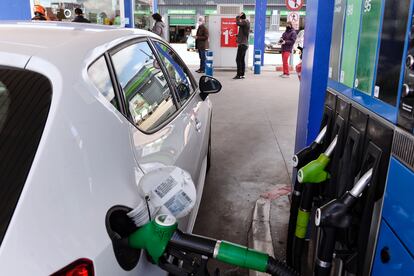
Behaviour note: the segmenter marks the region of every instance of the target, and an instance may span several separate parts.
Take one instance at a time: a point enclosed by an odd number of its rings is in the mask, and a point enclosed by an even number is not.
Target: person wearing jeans
[[[296,31],[293,29],[292,22],[288,21],[286,26],[286,30],[283,34],[282,37],[279,42],[282,46],[282,54],[283,70],[283,74],[279,75],[281,76],[279,77],[288,78],[290,74],[289,71],[289,58],[291,54],[293,47],[297,37]]]
[[[196,35],[196,49],[198,50],[200,61],[200,66],[198,70],[195,71],[198,73],[204,73],[205,71],[206,56],[206,52],[209,35],[208,29],[205,25],[204,19],[203,17],[199,17],[198,21],[199,25]]]
[[[249,20],[246,19],[246,15],[243,11],[239,16],[236,17],[236,23],[239,27],[238,33],[237,36],[237,42],[238,46],[236,58],[237,68],[237,75],[232,79],[244,79],[245,77],[245,58],[246,52],[248,48],[248,44],[250,29],[250,24]]]

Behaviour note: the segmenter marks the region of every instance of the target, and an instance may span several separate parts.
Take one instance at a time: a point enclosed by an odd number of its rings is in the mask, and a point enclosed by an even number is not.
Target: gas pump
[[[302,254],[312,261],[307,270],[316,275],[394,275],[398,273],[402,275],[414,275],[414,218],[414,206],[409,195],[414,189],[414,103],[414,0],[368,0],[364,1],[350,0],[347,1],[335,1],[332,30],[333,36],[330,51],[330,60],[325,105],[332,103],[334,97],[336,103],[333,108],[336,120],[330,134],[338,136],[338,145],[326,171],[331,176],[320,192],[320,205],[314,204],[310,219],[315,228],[307,227],[305,236],[313,246],[303,247]],[[334,128],[342,128],[340,132]]]

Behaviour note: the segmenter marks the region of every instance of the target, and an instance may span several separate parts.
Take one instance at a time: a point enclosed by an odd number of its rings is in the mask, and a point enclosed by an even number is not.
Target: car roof
[[[57,52],[68,57],[76,56],[82,59],[92,50],[107,43],[126,36],[154,36],[149,32],[141,30],[80,23],[69,23],[46,21],[0,21],[0,52],[28,56],[36,56],[53,62]]]

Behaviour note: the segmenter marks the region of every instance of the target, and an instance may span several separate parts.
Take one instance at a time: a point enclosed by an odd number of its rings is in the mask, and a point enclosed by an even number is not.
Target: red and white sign
[[[221,47],[237,47],[237,39],[238,27],[236,23],[236,19],[234,18],[221,18]]]
[[[287,9],[288,9],[292,11],[297,11],[301,9],[303,5],[303,0],[285,0],[286,5]]]
[[[299,30],[300,22],[300,16],[299,12],[289,12],[287,16],[287,20],[293,23],[292,24],[292,25],[295,30]]]

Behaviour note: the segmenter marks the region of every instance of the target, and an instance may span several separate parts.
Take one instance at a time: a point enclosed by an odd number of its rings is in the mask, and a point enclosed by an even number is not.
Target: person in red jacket
[[[279,76],[281,77],[286,78],[289,78],[289,58],[293,48],[295,42],[297,37],[296,31],[293,29],[292,22],[288,21],[286,26],[286,30],[282,35],[282,37],[279,42],[282,46],[282,54],[283,70],[283,74]]]

